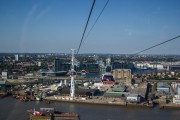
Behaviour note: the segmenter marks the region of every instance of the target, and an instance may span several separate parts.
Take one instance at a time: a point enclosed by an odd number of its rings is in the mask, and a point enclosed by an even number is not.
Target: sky
[[[0,53],[9,53],[7,52],[19,53],[70,53],[72,48],[77,49],[80,42],[93,0],[0,0]],[[87,38],[83,43],[79,52],[80,53],[101,53],[124,54],[132,54],[147,48],[164,41],[180,35],[180,0],[110,0],[107,6],[91,32]],[[142,54],[180,54],[180,38],[158,47],[145,52]],[[88,32],[104,6],[107,0],[96,0],[96,1],[87,30]]]

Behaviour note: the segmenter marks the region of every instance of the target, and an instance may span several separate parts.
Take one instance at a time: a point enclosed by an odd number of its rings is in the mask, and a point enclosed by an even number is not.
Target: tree
[[[157,90],[157,83],[154,83],[154,87],[153,85],[154,90]]]

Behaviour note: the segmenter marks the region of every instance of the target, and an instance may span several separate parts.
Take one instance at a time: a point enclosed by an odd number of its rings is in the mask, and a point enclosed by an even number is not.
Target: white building
[[[159,64],[155,63],[138,63],[134,65],[136,66],[135,67],[139,69],[149,69],[147,68],[154,69],[163,70],[164,69],[164,65],[157,63]]]
[[[180,95],[175,95],[173,98],[173,103],[178,104],[180,104]]]
[[[15,56],[15,61],[18,61],[19,59],[19,57],[17,53]]]
[[[137,94],[130,94],[128,95],[126,101],[127,99],[127,102],[140,103],[141,99],[141,97]]]
[[[176,89],[177,91],[177,96],[176,94],[173,98],[173,103],[178,104],[180,104],[180,85],[178,84],[177,86],[177,83],[175,87],[178,89]]]
[[[38,62],[38,66],[40,67],[41,66],[41,62],[39,60]]]
[[[8,73],[6,72],[2,72],[2,79],[7,79],[8,77]]]
[[[147,69],[148,63],[135,63],[135,67],[138,69]]]
[[[147,64],[147,67],[153,69],[163,70],[164,68],[164,66],[160,64],[156,64],[150,63],[152,64]]]
[[[110,57],[106,59],[106,64],[107,66],[111,65],[111,58]]]

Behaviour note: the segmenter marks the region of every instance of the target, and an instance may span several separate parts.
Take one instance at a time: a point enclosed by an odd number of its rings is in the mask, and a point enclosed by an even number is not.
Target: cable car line
[[[79,52],[80,48],[82,44],[83,39],[87,28],[91,15],[93,9],[95,4],[96,0],[94,0],[89,14],[88,19],[86,23],[85,28],[83,32],[83,33],[79,46],[77,50],[77,55]]]

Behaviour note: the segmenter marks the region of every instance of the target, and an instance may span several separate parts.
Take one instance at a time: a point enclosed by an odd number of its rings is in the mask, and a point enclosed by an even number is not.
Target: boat
[[[79,115],[75,113],[64,113],[57,111],[53,108],[40,108],[40,110],[38,111],[34,109],[33,110],[31,109],[26,111],[29,113],[30,120],[40,120],[44,119],[43,120],[47,119],[50,120],[57,120],[55,119],[62,120],[66,119],[71,120],[79,120]]]
[[[40,111],[35,111],[35,110],[34,108],[33,115],[36,116],[42,116],[42,113],[38,112]]]

